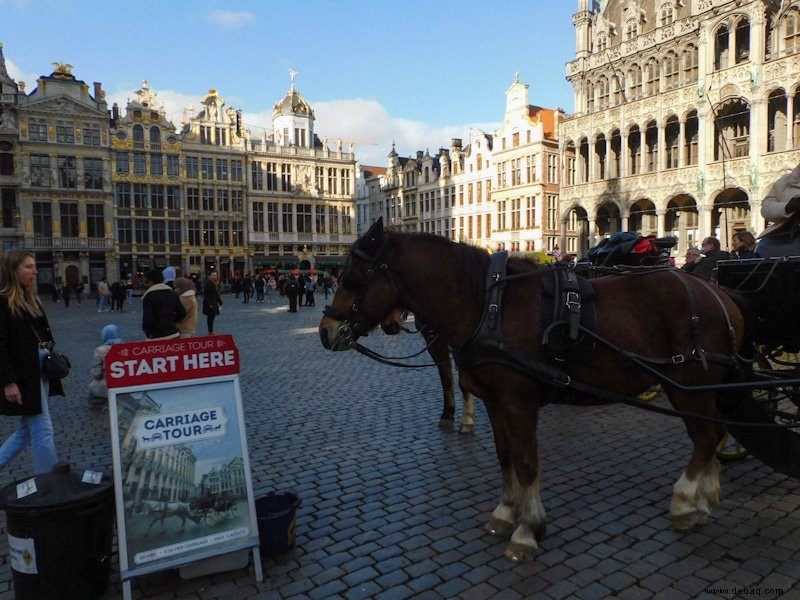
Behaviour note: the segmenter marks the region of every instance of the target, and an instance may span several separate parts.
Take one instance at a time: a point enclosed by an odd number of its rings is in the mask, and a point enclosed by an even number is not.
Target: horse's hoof
[[[518,543],[511,542],[505,550],[504,555],[511,560],[517,562],[532,559],[537,549],[538,548]]]
[[[507,537],[511,535],[513,528],[513,523],[501,520],[491,516],[485,527],[485,530],[492,535],[495,535],[501,537]]]
[[[695,526],[704,524],[707,522],[709,515],[702,511],[694,511],[694,512],[683,514],[684,515],[673,516],[673,528],[678,531],[685,531],[694,528]]]
[[[446,430],[450,430],[454,429],[455,423],[454,419],[441,418],[438,424],[439,429]]]
[[[475,425],[473,424],[468,425],[464,424],[463,423],[459,431],[460,434],[472,434],[474,431]]]

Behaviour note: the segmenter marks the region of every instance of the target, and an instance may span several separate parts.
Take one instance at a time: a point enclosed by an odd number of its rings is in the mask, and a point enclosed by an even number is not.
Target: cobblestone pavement
[[[293,490],[303,499],[297,515],[297,546],[284,557],[264,558],[265,581],[255,582],[253,567],[185,580],[174,570],[135,579],[133,598],[167,600],[326,598],[438,599],[595,598],[800,598],[800,484],[750,458],[723,466],[723,500],[709,523],[689,533],[674,533],[667,513],[672,487],[688,459],[689,441],[680,421],[622,406],[582,408],[548,405],[539,424],[544,504],[549,514],[548,535],[535,559],[518,565],[503,558],[505,542],[483,533],[482,526],[499,498],[500,480],[490,428],[480,401],[476,433],[470,436],[437,429],[440,391],[434,370],[397,369],[375,363],[353,352],[333,353],[322,350],[316,331],[322,304],[289,315],[284,304],[243,304],[228,294],[217,326],[221,332],[233,334],[241,353],[241,383],[256,498],[271,490]],[[46,304],[58,344],[74,361],[73,372],[66,381],[70,396],[51,401],[60,455],[76,468],[111,468],[108,413],[87,406],[85,390],[92,352],[103,324],[118,322],[127,340],[141,339],[139,299],[134,299],[134,312],[98,314],[92,305]],[[402,355],[421,345],[415,335],[390,337],[374,334],[366,343],[389,354]],[[0,512],[0,599],[13,598],[4,515]],[[25,453],[0,474],[1,485],[30,476],[30,458]],[[123,597],[116,570],[105,600]],[[0,419],[0,436],[5,438],[13,426],[13,419]]]

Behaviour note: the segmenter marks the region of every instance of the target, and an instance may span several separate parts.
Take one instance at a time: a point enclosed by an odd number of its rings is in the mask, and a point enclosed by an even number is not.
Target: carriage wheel
[[[726,432],[723,438],[718,445],[716,450],[716,454],[719,460],[724,462],[728,462],[745,458],[750,453],[732,436]]]

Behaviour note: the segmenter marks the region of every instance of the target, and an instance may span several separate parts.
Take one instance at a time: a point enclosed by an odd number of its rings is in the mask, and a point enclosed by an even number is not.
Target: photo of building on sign
[[[234,395],[229,389],[233,383],[225,381],[117,394],[121,468],[128,556],[133,566],[199,553],[215,545],[235,542],[250,535],[246,478]]]

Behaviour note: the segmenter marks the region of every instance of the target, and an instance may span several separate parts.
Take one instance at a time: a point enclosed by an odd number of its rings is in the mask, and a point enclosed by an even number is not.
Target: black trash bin
[[[255,506],[259,532],[260,549],[267,555],[274,556],[284,554],[295,546],[296,512],[301,503],[300,497],[292,491],[279,493],[271,492],[264,497],[255,499]]]
[[[0,491],[0,508],[6,511],[11,565],[16,600],[95,600],[104,594],[109,584],[114,515],[113,480],[105,473],[97,483],[82,481],[84,472],[72,472],[68,463],[56,463],[52,472],[33,477],[37,492],[19,497],[18,486],[30,480],[23,480],[7,486]]]

